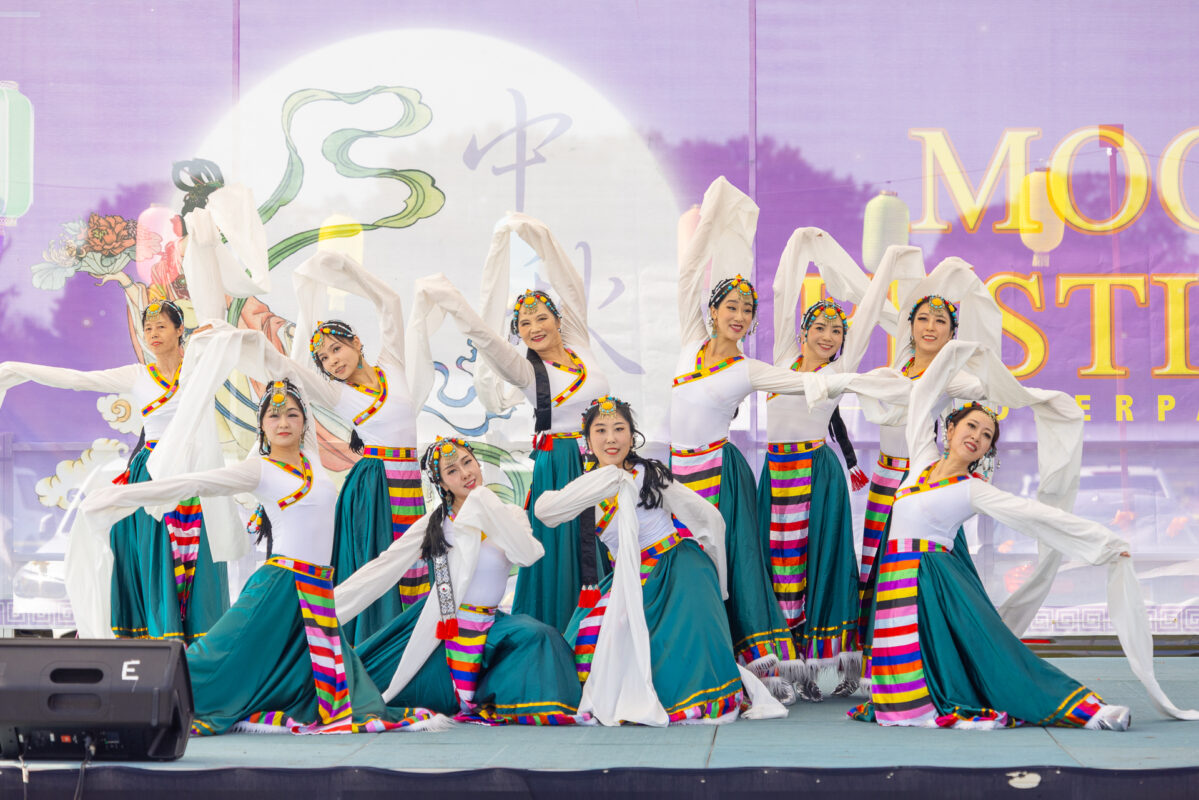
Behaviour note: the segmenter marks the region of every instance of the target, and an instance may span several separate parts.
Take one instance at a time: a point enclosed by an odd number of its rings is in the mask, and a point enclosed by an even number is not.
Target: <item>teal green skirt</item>
[[[350,470],[339,494],[336,508],[332,563],[335,583],[339,584],[390,547],[396,538],[385,461],[377,458],[362,458]],[[356,646],[364,642],[428,592],[427,572],[416,578],[416,586],[407,573],[396,586],[390,588],[353,620],[342,626],[343,634]],[[403,507],[406,514],[404,521],[409,524],[425,514],[422,497],[419,504]]]
[[[837,657],[840,653],[858,650],[859,583],[849,491],[841,464],[828,446],[821,446],[807,453],[782,456],[791,460],[787,467],[810,470],[806,547],[800,548],[806,561],[803,577],[803,623],[791,628],[800,656],[805,660],[826,661]],[[772,496],[771,453],[765,456],[758,486],[758,527],[763,550],[772,556],[770,532],[773,514],[791,512],[787,518],[794,516],[796,506],[786,503],[794,497]]]
[[[190,592],[186,604],[186,616],[182,613],[180,596],[177,589],[174,558],[169,530],[165,522],[154,519],[141,508],[112,526],[110,533],[110,545],[113,555],[113,569],[111,581],[111,625],[114,635],[120,638],[174,639],[190,642],[205,635],[230,606],[226,564],[213,562],[206,532],[201,522],[198,550]],[[143,447],[131,460],[127,481],[131,484],[152,480],[145,465],[152,450]]]
[[[738,708],[743,697],[741,679],[733,649],[730,630],[721,599],[718,577],[715,567],[694,539],[689,538],[661,553],[641,589],[649,635],[653,686],[671,722],[702,718],[718,718]],[[598,610],[594,609],[579,608],[574,614],[566,634],[567,643],[573,648],[580,679],[589,677],[591,659],[599,628],[588,624]],[[600,583],[604,603],[614,577],[610,574]]]
[[[318,702],[313,669],[303,616],[299,604],[295,572],[267,563],[253,573],[235,604],[210,630],[207,636],[193,643],[186,651],[195,708],[194,731],[203,735],[224,733],[254,713],[279,711],[286,717],[305,723],[319,721]],[[354,721],[371,719],[394,720],[407,716],[386,707],[379,692],[363,668],[362,663],[343,635],[340,642]]]
[[[574,438],[552,439],[552,451],[534,449],[532,456],[534,464],[530,494],[527,508],[533,535],[544,547],[545,555],[529,566],[519,568],[512,611],[514,615],[524,614],[547,624],[561,632],[565,630],[577,605],[582,584],[580,562],[580,532],[578,518],[554,527],[545,526],[532,512],[542,492],[561,489],[583,473],[578,444]],[[607,548],[595,537],[596,560],[600,578],[610,570]]]
[[[992,604],[970,561],[943,551],[898,556],[917,560],[916,577],[917,651],[887,659],[893,664],[918,663],[922,669],[908,673],[922,676],[927,700],[935,709],[937,725],[944,727],[962,724],[1023,725],[1082,727],[1102,706],[1103,700],[1077,681],[1033,654],[1007,627]],[[921,693],[920,680],[888,687],[880,676],[871,688],[876,700],[898,690],[906,691],[905,699]],[[849,712],[853,718],[875,721],[873,702]],[[877,670],[883,670],[886,651],[880,646],[875,652]],[[922,701],[917,698],[905,701],[914,704]]]
[[[508,718],[566,714],[576,715],[581,693],[570,648],[555,629],[526,615],[497,612],[494,622],[488,631],[473,702],[488,712]],[[454,716],[460,709],[449,667],[444,643],[440,643],[409,683],[390,703],[397,708],[415,706]],[[367,673],[378,686],[386,688],[392,680],[426,600],[422,600],[357,648]]]

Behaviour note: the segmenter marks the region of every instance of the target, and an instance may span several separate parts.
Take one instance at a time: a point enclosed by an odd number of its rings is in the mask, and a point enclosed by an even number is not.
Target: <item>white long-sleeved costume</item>
[[[725,594],[724,522],[717,510],[697,494],[674,481],[662,490],[662,506],[653,510],[638,507],[639,481],[644,479],[611,465],[587,473],[561,490],[542,493],[533,511],[547,526],[556,526],[576,517],[583,511],[614,496],[618,499],[615,517],[601,536],[615,557],[615,566],[606,612],[591,664],[591,673],[583,689],[580,711],[592,713],[603,725],[617,725],[624,721],[664,727],[669,718],[653,687],[649,633],[644,612],[640,573],[640,551],[675,532],[670,516],[675,515],[690,531],[716,566],[721,592]],[[740,674],[754,706],[745,716],[749,718],[773,718],[787,715],[785,710],[753,674],[739,666]]]
[[[311,401],[329,409],[355,426],[364,443],[373,446],[414,447],[416,443],[416,416],[431,389],[433,369],[430,359],[413,358],[411,373],[407,368],[404,317],[401,298],[391,287],[348,256],[332,252],[319,252],[299,266],[292,276],[299,302],[299,311],[291,357],[302,369],[304,391]],[[367,299],[374,305],[380,327],[380,350],[374,364],[384,373],[387,384],[386,401],[372,411],[375,398],[354,386],[325,378],[312,360],[308,345],[325,308],[324,297],[327,286]]]
[[[470,493],[452,521],[447,518],[444,529],[450,548],[447,555],[455,602],[495,606],[502,597],[511,565],[526,566],[540,558],[545,550],[532,536],[528,518],[523,509],[503,502],[490,491],[482,488]],[[344,623],[354,618],[390,588],[394,587],[404,573],[419,561],[430,515],[426,513],[382,554],[357,571],[335,589],[335,603],[339,620]],[[383,692],[384,700],[391,700],[399,694],[437,648],[436,625],[439,619],[439,605],[426,601],[389,686]]]
[[[899,319],[895,332],[896,340],[895,355],[889,374],[912,381],[902,370],[911,353],[911,326],[907,318],[913,306],[921,297],[939,295],[957,304],[958,329],[956,334],[959,341],[977,342],[999,353],[1002,331],[1002,313],[994,299],[968,263],[958,258],[946,258],[926,276],[922,254],[919,248],[908,246],[891,246],[886,250],[872,281],[888,288],[893,280],[897,283],[900,300]],[[902,413],[889,424],[879,424],[880,452],[893,458],[908,458],[909,452],[906,437],[906,427]],[[938,403],[938,412],[945,411],[952,397],[980,401],[984,399],[982,387],[969,373],[963,372],[952,377]],[[883,374],[886,370],[877,370],[874,374]]]
[[[0,404],[2,404],[7,390],[25,382],[34,382],[44,386],[81,391],[130,394],[132,399],[133,412],[141,415],[147,440],[159,440],[178,409],[179,387],[173,380],[176,376],[159,375],[153,365],[132,364],[105,370],[87,371],[37,365],[20,362],[2,362],[0,366]],[[162,405],[152,405],[169,392],[170,396]]]
[[[270,280],[265,228],[258,213],[252,192],[242,184],[230,184],[215,191],[208,197],[205,208],[195,208],[187,214],[188,244],[182,266],[196,317],[202,324],[226,319],[226,295],[242,298],[270,292]]]
[[[1121,556],[1130,546],[1103,526],[1063,510],[1072,507],[1077,487],[1081,448],[1082,411],[1068,394],[1022,387],[994,353],[975,343],[951,342],[941,351],[914,389],[906,431],[913,465],[903,486],[916,484],[920,472],[940,458],[929,421],[950,379],[964,368],[980,378],[989,396],[1008,407],[1031,407],[1036,417],[1038,436],[1038,460],[1042,477],[1036,501],[1007,493],[977,478],[909,495],[894,507],[891,518],[891,539],[931,539],[951,549],[957,526],[977,512],[1035,538],[1043,548],[1087,563],[1108,565],[1108,613],[1134,674],[1144,685],[1155,707],[1164,714],[1182,719],[1199,720],[1199,711],[1178,709],[1166,696],[1154,678],[1152,640],[1142,594],[1130,558]],[[1047,560],[1043,558],[1031,580],[1013,595],[1017,602],[999,607],[1005,623],[1019,636],[1037,608],[1028,608],[1030,596],[1039,605],[1044,596],[1037,584]]]
[[[882,319],[889,330],[894,331],[896,312],[886,297],[888,285],[886,281],[869,281],[848,253],[827,233],[817,228],[801,228],[793,233],[784,251],[774,278],[774,367],[791,370],[801,356],[801,349],[795,333],[800,300],[808,262],[815,263],[833,298],[858,304],[845,334],[845,344],[839,357],[820,369],[825,375],[855,373],[867,349],[873,329]],[[824,439],[838,402],[834,397],[812,405],[806,397],[797,395],[775,395],[769,399],[767,422],[767,442],[804,442]]]
[[[500,413],[524,400],[536,405],[535,370],[523,351],[509,342],[507,320],[511,310],[508,296],[510,239],[514,233],[531,246],[541,259],[544,276],[558,299],[563,346],[576,355],[585,368],[585,380],[567,394],[579,375],[546,364],[551,397],[560,398],[553,406],[550,433],[577,432],[579,418],[593,399],[610,393],[609,384],[591,348],[587,324],[587,304],[582,279],[558,241],[542,222],[521,214],[509,214],[496,229],[484,269],[481,292],[482,314],[477,314],[444,275],[434,275],[417,281],[413,314],[424,314],[423,331],[436,331],[446,313],[454,319],[456,325],[478,348],[482,361],[475,373],[475,387],[481,401],[490,412]],[[428,361],[430,383],[432,379],[431,359],[426,356],[420,363]]]
[[[732,417],[739,404],[753,391],[773,392],[782,395],[804,394],[815,405],[849,390],[899,405],[906,403],[906,392],[888,375],[875,375],[800,373],[736,355],[725,367],[702,363],[703,351],[710,337],[704,320],[708,302],[707,287],[738,273],[747,274],[752,264],[752,243],[759,211],[753,201],[721,176],[706,190],[697,228],[681,254],[678,307],[682,344],[671,401],[670,436],[673,449],[692,449],[726,438]],[[704,273],[711,262],[710,278]]]
[[[77,513],[71,533],[72,540],[89,543],[97,559],[90,570],[77,570],[68,574],[74,611],[81,638],[110,638],[108,588],[112,560],[107,543],[107,530],[116,522],[140,507],[161,505],[188,496],[227,497],[244,493],[252,494],[263,504],[271,521],[275,553],[323,565],[328,564],[331,552],[336,489],[317,464],[309,462],[311,479],[308,490],[298,500],[280,508],[279,501],[304,488],[306,481],[263,457],[255,455],[231,466],[129,485],[104,487],[90,492]],[[248,536],[241,526],[233,529],[209,525],[207,529],[213,551],[248,548]]]

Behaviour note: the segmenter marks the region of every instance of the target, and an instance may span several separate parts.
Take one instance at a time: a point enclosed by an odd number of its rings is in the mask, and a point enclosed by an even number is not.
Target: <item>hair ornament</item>
[[[924,296],[915,302],[910,311],[908,319],[909,323],[913,321],[917,311],[921,305],[927,302],[933,309],[946,311],[950,316],[952,328],[956,330],[957,325],[958,305],[940,295],[933,294]]]
[[[617,415],[622,408],[627,410],[630,405],[614,395],[606,395],[593,399],[586,410],[581,415],[585,420],[589,413],[593,413],[597,416],[604,415]]]
[[[831,299],[822,299],[812,304],[805,312],[801,322],[801,329],[805,331],[821,317],[825,317],[827,322],[839,318],[848,329],[849,323],[847,315],[838,303]]]
[[[339,320],[330,320],[318,323],[310,339],[310,352],[315,354],[323,344],[326,336],[332,335],[352,339],[355,335],[351,326]]]
[[[432,484],[437,485],[441,482],[441,475],[442,461],[447,466],[455,462],[461,450],[473,454],[473,448],[464,440],[456,437],[446,438],[438,436],[426,451],[421,461],[427,477]]]
[[[755,332],[757,328],[758,295],[752,283],[738,273],[735,277],[722,279],[712,290],[708,304],[710,308],[716,307],[734,290],[752,305],[751,315],[752,323],[745,335],[749,335]],[[711,321],[713,336],[715,335],[715,321],[714,316]]]
[[[975,401],[969,401],[959,408],[960,410],[971,411],[977,410],[987,414],[996,424],[999,421],[997,412],[990,408]]]
[[[519,313],[523,310],[531,312],[538,302],[543,303],[553,316],[557,319],[561,319],[561,315],[554,302],[545,292],[534,289],[529,289],[517,297],[513,307],[513,318],[511,324],[511,331],[512,335],[518,335],[518,323]]]
[[[286,384],[282,381],[276,381],[272,383],[269,404],[271,408],[277,411],[282,410],[286,403],[287,394],[286,389]]]
[[[146,308],[143,315],[146,319],[158,316],[161,313],[168,307],[174,310],[181,319],[183,315],[177,304],[170,300],[161,300],[150,303]]]

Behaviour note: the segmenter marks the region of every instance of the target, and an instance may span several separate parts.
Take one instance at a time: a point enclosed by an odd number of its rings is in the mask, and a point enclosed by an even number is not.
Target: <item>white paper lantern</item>
[[[1020,200],[1020,224],[1021,239],[1024,245],[1033,251],[1033,267],[1049,267],[1049,253],[1061,243],[1064,235],[1065,223],[1052,208],[1047,192],[1048,168],[1042,168],[1026,175],[1022,182]]]
[[[0,219],[12,221],[26,213],[31,206],[33,191],[33,144],[34,122],[32,105],[28,98],[21,94],[16,83],[9,81],[0,81]]]
[[[870,273],[874,272],[887,248],[892,245],[909,245],[910,212],[906,204],[893,191],[883,190],[866,204],[864,215],[862,250],[863,267]]]
[[[153,269],[166,255],[167,248],[172,245],[177,246],[179,238],[175,231],[174,222],[176,215],[172,210],[159,204],[153,204],[138,216],[137,224],[138,234],[135,252],[136,271],[142,283],[151,284],[154,278]],[[148,236],[150,232],[157,236]]]
[[[318,251],[339,253],[350,257],[362,265],[364,254],[364,238],[361,224],[345,214],[334,214],[323,220],[318,237]],[[326,287],[331,311],[344,313],[347,292],[330,286]]]

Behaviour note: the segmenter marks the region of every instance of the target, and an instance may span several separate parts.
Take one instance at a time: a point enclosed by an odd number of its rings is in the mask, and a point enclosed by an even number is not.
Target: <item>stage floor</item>
[[[344,767],[368,767],[411,772],[433,772],[488,768],[531,770],[586,770],[624,768],[716,769],[742,767],[807,767],[827,769],[926,765],[941,768],[993,768],[1041,766],[1110,770],[1142,770],[1199,766],[1199,724],[1164,719],[1153,708],[1122,658],[1064,658],[1051,661],[1110,701],[1132,706],[1133,727],[1125,733],[1034,727],[999,731],[960,731],[888,728],[848,720],[844,712],[862,699],[829,698],[818,704],[798,702],[786,720],[740,722],[723,726],[679,726],[668,728],[489,728],[464,724],[442,733],[400,733],[302,737],[239,734],[191,740],[183,759],[166,763],[130,762],[126,766],[149,770],[282,769],[324,769]],[[1159,682],[1178,707],[1199,709],[1199,658],[1160,658],[1155,661]],[[30,765],[33,770],[75,768],[78,763],[37,762]],[[16,763],[0,761],[0,773],[14,769]],[[88,771],[99,770],[114,762],[100,762]]]

